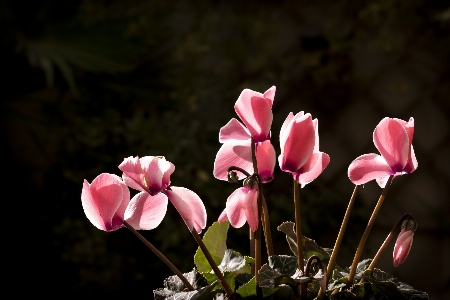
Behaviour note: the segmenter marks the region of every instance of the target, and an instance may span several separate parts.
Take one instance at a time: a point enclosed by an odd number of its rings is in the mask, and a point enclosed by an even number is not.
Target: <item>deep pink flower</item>
[[[394,267],[396,267],[403,263],[408,255],[412,246],[414,232],[413,230],[409,230],[405,228],[402,228],[401,232],[400,232],[395,244],[393,254],[393,263]]]
[[[147,192],[151,194],[165,199],[167,204],[167,197],[177,210],[191,231],[194,229],[199,233],[206,227],[206,211],[203,203],[199,196],[189,189],[173,186],[169,188],[170,180],[170,176],[175,169],[175,166],[163,157],[157,157],[147,156],[140,158],[127,157],[119,166],[119,170],[123,171],[123,178],[126,184],[130,187],[138,190]]]
[[[126,221],[134,228],[148,230],[155,228],[160,224],[166,213],[167,205],[167,199],[158,195],[152,196],[144,192],[139,193],[130,200],[130,192],[120,177],[112,174],[104,173],[96,177],[90,185],[85,179],[83,186],[81,197],[83,208],[87,217],[93,225],[100,229],[108,232],[116,230],[124,226],[122,221]]]
[[[270,182],[273,178],[273,173],[276,161],[275,156],[275,151],[270,142],[270,128],[272,123],[273,115],[271,110],[274,99],[276,88],[273,86],[263,94],[247,89],[243,90],[235,105],[235,111],[244,124],[233,118],[226,125],[221,128],[219,135],[219,141],[223,144],[217,154],[214,164],[214,169],[213,173],[216,178],[222,180],[227,180],[227,173],[229,166],[234,166],[242,168],[252,175],[254,171],[252,162],[251,145],[251,138],[255,141],[258,170],[263,182]],[[239,179],[245,178],[244,174],[238,173]]]
[[[221,222],[225,221],[229,221],[232,226],[236,228],[240,228],[247,222],[252,230],[252,231],[256,231],[258,227],[258,213],[257,202],[258,192],[256,188],[253,189],[248,186],[244,186],[235,190],[227,199],[226,208],[219,217],[218,221]]]
[[[323,171],[328,164],[330,160],[329,156],[325,153],[319,151],[318,123],[317,119],[312,120],[312,115],[301,112],[295,115],[291,112],[283,123],[280,133],[280,141],[281,153],[278,159],[281,170],[285,172],[289,172],[293,175],[294,179],[300,183],[302,187],[317,178]]]
[[[381,155],[378,155],[373,153],[360,156],[351,163],[348,170],[348,175],[350,179],[354,184],[359,185],[363,184],[375,179],[382,188],[391,174],[397,176],[404,174],[413,172],[417,168],[418,164],[414,152],[412,144],[414,129],[414,120],[412,116],[408,122],[398,119],[385,117],[377,126],[374,131],[373,136],[374,143]]]

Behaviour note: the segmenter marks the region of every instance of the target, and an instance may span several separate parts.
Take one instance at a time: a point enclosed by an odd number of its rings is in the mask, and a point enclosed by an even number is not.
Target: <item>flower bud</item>
[[[234,171],[229,171],[227,174],[227,176],[228,182],[233,183],[237,183],[239,178],[238,177],[237,173]]]
[[[403,263],[408,255],[412,245],[414,233],[417,227],[417,223],[412,219],[407,219],[402,223],[402,228],[397,239],[394,247],[393,256],[393,263],[394,267],[396,267]]]

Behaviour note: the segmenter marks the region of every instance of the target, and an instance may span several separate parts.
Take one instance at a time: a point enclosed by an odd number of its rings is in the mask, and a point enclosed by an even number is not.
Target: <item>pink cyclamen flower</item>
[[[360,156],[351,163],[348,169],[348,175],[350,179],[354,184],[359,185],[363,184],[375,179],[380,186],[384,187],[390,175],[398,176],[404,174],[413,172],[417,168],[418,164],[414,152],[412,144],[414,129],[414,120],[412,116],[408,122],[398,119],[385,117],[377,126],[374,131],[373,136],[374,143],[381,155],[371,153]]]
[[[124,220],[137,230],[141,229],[148,230],[153,229],[159,225],[166,214],[167,204],[167,199],[158,195],[152,196],[144,192],[139,193],[130,200],[130,193],[127,187],[120,177],[113,174],[104,173],[97,176],[90,185],[85,179],[83,186],[81,197],[83,208],[87,217],[96,228],[109,232],[116,230],[124,226],[123,224]]]
[[[302,188],[303,187],[318,177],[329,163],[330,159],[329,155],[319,151],[318,121],[315,118],[314,121],[309,113],[300,112],[294,116],[291,111],[283,124],[280,133],[280,141],[281,153],[278,159],[281,170],[285,172],[290,172],[296,181],[300,183]]]
[[[236,228],[240,228],[247,222],[252,230],[252,231],[256,231],[258,227],[258,211],[257,204],[258,192],[256,188],[250,188],[249,186],[245,186],[235,190],[227,199],[226,207],[219,217],[218,222],[229,221],[232,226]]]
[[[402,228],[401,232],[400,232],[395,244],[393,254],[393,263],[394,267],[396,267],[403,263],[408,255],[412,246],[414,231],[415,230],[411,230],[404,228]]]
[[[234,107],[237,114],[244,124],[233,118],[224,126],[220,129],[219,140],[223,144],[217,154],[214,164],[214,169],[213,173],[216,178],[222,180],[227,180],[228,167],[232,166],[240,167],[252,175],[254,171],[253,168],[251,146],[251,139],[254,138],[258,170],[263,182],[270,182],[273,178],[273,174],[276,161],[275,156],[275,151],[270,141],[270,128],[273,120],[272,107],[276,89],[274,85],[263,94],[245,88],[240,95]],[[245,178],[244,174],[237,172],[239,179]]]
[[[195,229],[199,234],[206,225],[206,210],[202,201],[198,195],[191,190],[181,187],[177,187],[171,186],[169,189],[170,180],[170,176],[175,169],[175,166],[163,157],[146,156],[141,158],[135,157],[131,157],[125,158],[123,162],[119,165],[119,169],[123,172],[123,178],[125,182],[129,187],[155,195],[164,198],[167,204],[167,199],[170,200],[179,213],[190,230]]]

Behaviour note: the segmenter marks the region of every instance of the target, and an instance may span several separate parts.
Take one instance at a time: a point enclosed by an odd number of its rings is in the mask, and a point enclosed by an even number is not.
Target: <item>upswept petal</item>
[[[138,157],[133,157],[129,157],[124,159],[124,160],[118,167],[123,173],[122,177],[126,184],[127,185],[132,188],[141,191],[145,191],[146,187],[144,183],[144,174],[142,170],[140,162]]]
[[[266,100],[271,108],[272,108],[276,91],[276,87],[274,86],[273,86],[267,90],[263,95]]]
[[[248,191],[246,191],[246,194],[244,206],[245,215],[248,223],[250,227],[253,232],[257,230],[258,226],[258,210],[257,205],[258,191],[255,189],[251,189],[247,187]]]
[[[290,112],[285,120],[282,125],[280,132],[280,145],[284,145],[289,135],[289,132],[285,129],[287,129],[288,125],[292,126],[291,122],[294,117],[293,113],[291,112]],[[295,116],[299,116],[299,117],[303,116],[303,111],[301,111]],[[282,148],[282,154],[283,152],[283,146]]]
[[[409,137],[405,129],[400,122],[386,117],[378,124],[374,131],[373,138],[375,145],[393,172],[401,172],[404,168],[408,160],[410,149]]]
[[[122,219],[119,221],[122,222],[125,212],[130,201],[130,192],[127,186],[124,182],[122,178],[114,174],[110,174],[113,176],[121,183],[119,184],[122,190],[122,201],[120,205],[115,214],[117,216],[122,216]]]
[[[279,162],[281,170],[289,172],[295,172],[301,168],[306,163],[313,151],[315,143],[315,130],[310,113],[303,115],[299,112],[286,127],[283,135],[288,135],[285,141],[280,141],[281,150],[281,154],[279,158]]]
[[[248,187],[242,187],[235,190],[228,198],[226,204],[226,215],[230,223],[233,227],[238,228],[242,227],[246,221],[246,216],[244,208],[246,195],[247,195],[247,191]]]
[[[159,193],[163,188],[162,184],[164,172],[163,166],[167,168],[167,165],[161,163],[161,159],[153,156],[147,156],[140,158],[141,167],[144,175],[145,185],[147,187],[147,191],[152,195]]]
[[[134,196],[131,200],[125,212],[124,216],[126,221],[135,229],[150,230],[156,228],[162,221],[166,213],[167,209],[168,199],[166,195],[162,193],[160,193],[154,196],[151,195],[146,192],[141,192]]]
[[[392,119],[400,123],[407,133],[408,135],[410,145],[412,145],[413,138],[414,134],[414,119],[412,116],[407,123],[406,121],[400,119],[394,118]]]
[[[251,174],[253,174],[253,169],[251,147],[251,139],[247,140],[230,140],[224,143],[219,150],[216,157],[214,164],[214,169],[213,174],[215,178],[222,180],[227,180],[228,167],[233,166],[239,167],[245,170]],[[243,173],[237,172],[239,179],[241,179],[245,177]]]
[[[220,129],[219,136],[219,142],[223,143],[229,140],[247,140],[251,137],[250,133],[244,125],[236,119],[232,118],[227,124]]]
[[[162,183],[162,188],[165,189],[170,185],[170,176],[171,176],[175,169],[175,167],[172,163],[168,161],[163,157],[162,157],[160,158],[159,159],[159,166],[161,169],[162,174],[163,172]]]
[[[228,218],[228,217],[226,213],[226,208],[225,208],[220,215],[218,219],[218,222],[224,222],[229,221]]]
[[[316,179],[320,175],[330,162],[330,158],[328,154],[321,152],[317,152],[312,154],[308,160],[297,173],[293,174],[294,178],[300,183],[302,188],[307,184]]]
[[[317,118],[313,120],[313,125],[315,129],[315,142],[314,146],[313,153],[318,152],[319,152],[319,141],[318,126],[318,122]]]
[[[196,230],[199,234],[205,228],[207,215],[206,214],[206,210],[202,201],[198,195],[192,191],[188,189],[181,187],[176,187],[172,186],[170,190],[165,190],[164,192],[168,197],[171,202],[177,210],[190,230]]]
[[[262,94],[245,88],[241,93],[234,107],[237,114],[248,129],[255,142],[261,142],[268,139],[270,136],[270,128],[272,123],[273,115],[269,104]]]
[[[418,164],[413,147],[411,144],[411,146],[410,153],[407,164],[403,170],[406,173],[411,173],[417,169],[418,165]]]
[[[275,150],[273,146],[270,141],[271,140],[267,140],[256,144],[256,156],[258,168],[258,172],[261,178],[263,183],[266,183],[272,181],[274,177],[274,170],[276,162],[276,155]]]
[[[359,185],[364,184],[372,180],[389,175],[394,174],[383,157],[379,155],[371,153],[373,154],[368,154],[362,155],[356,158],[350,165],[348,169],[348,177],[355,185]]]
[[[102,173],[95,178],[90,185],[85,179],[84,182],[81,197],[83,208],[87,217],[95,227],[101,230],[108,231],[116,230],[122,226],[123,218],[124,217],[123,213],[117,215],[117,212],[123,201],[129,202],[129,193],[128,195],[128,199],[126,199],[127,195],[123,193],[123,185],[126,188],[125,184],[114,175],[106,173]]]

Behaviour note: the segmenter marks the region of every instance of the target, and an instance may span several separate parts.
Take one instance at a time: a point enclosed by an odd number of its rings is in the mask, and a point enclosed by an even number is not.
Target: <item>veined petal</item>
[[[144,176],[145,184],[150,194],[154,195],[160,192],[163,188],[162,183],[164,174],[163,172],[167,169],[163,169],[159,158],[152,156],[146,156],[141,158],[140,157],[140,162],[141,166]],[[167,167],[164,163],[163,166]]]
[[[124,159],[124,160],[118,167],[123,173],[122,177],[126,184],[127,185],[132,188],[141,191],[145,191],[146,189],[144,178],[144,176],[139,159],[138,157],[133,157],[129,157]]]
[[[232,118],[227,124],[220,129],[219,136],[219,142],[223,143],[229,140],[247,140],[251,137],[250,133],[244,125],[236,119]]]
[[[257,231],[258,225],[258,209],[257,205],[258,191],[255,189],[251,189],[248,187],[243,187],[243,189],[247,188],[244,206],[245,216],[250,227],[253,232]]]
[[[130,201],[130,192],[127,186],[122,179],[122,178],[114,174],[110,174],[113,176],[117,179],[122,190],[122,201],[120,205],[115,214],[115,215],[119,217],[119,219],[121,218],[120,223],[124,219],[124,215],[127,207]]]
[[[315,143],[315,131],[311,116],[309,113],[304,115],[298,114],[291,121],[287,126],[284,133],[287,137],[284,144],[280,140],[281,150],[281,154],[279,160],[281,170],[294,173],[302,167],[307,161],[311,155],[312,155]]]
[[[85,179],[84,182],[81,197],[83,208],[87,217],[95,227],[101,230],[108,231],[116,230],[122,226],[123,218],[123,214],[118,215],[117,211],[124,200],[123,187],[124,183],[112,174],[104,173],[97,176],[90,185]]]
[[[276,162],[276,155],[275,150],[273,146],[270,141],[271,140],[267,140],[256,144],[256,156],[258,168],[258,172],[261,178],[263,183],[267,183],[273,180],[274,176],[274,170]]]
[[[330,162],[330,158],[328,154],[321,152],[313,153],[305,164],[297,173],[293,174],[295,179],[300,183],[302,188],[307,184],[316,179],[323,171]]]
[[[364,184],[372,180],[389,175],[394,174],[383,157],[379,155],[375,154],[365,154],[355,159],[350,165],[348,169],[348,177],[355,185],[359,185]]]
[[[159,158],[159,166],[163,174],[162,181],[162,189],[166,189],[170,184],[170,177],[173,172],[174,172],[175,168],[175,167],[172,163],[168,161],[163,157],[161,158]]]
[[[276,87],[274,86],[273,86],[267,90],[263,95],[264,97],[267,101],[270,107],[272,108],[276,91]]]
[[[270,129],[273,117],[271,107],[268,102],[261,93],[256,92],[245,88],[241,93],[234,107],[237,114],[248,129],[255,142],[262,142],[270,137]]]
[[[176,187],[172,186],[170,190],[165,190],[165,193],[168,197],[171,202],[177,210],[190,230],[196,230],[199,234],[205,228],[207,215],[206,214],[206,210],[202,201],[198,195],[192,191],[188,189],[181,187]]]
[[[283,154],[283,149],[287,139],[289,135],[289,132],[285,129],[287,129],[288,125],[290,125],[292,120],[294,117],[293,113],[291,112],[290,112],[285,120],[282,125],[280,132],[280,144],[282,152]],[[303,112],[301,112],[296,115],[302,116],[303,114]]]
[[[141,192],[133,197],[130,202],[125,212],[125,220],[135,229],[150,230],[156,228],[162,221],[166,213],[168,200],[166,195],[161,193],[154,196],[151,195],[146,192]]]
[[[243,226],[247,220],[244,206],[245,207],[246,198],[248,190],[251,190],[247,187],[242,187],[235,190],[228,198],[226,204],[226,214],[231,225],[236,228],[239,228]]]
[[[234,166],[239,167],[245,170],[251,174],[253,174],[253,169],[251,149],[251,139],[247,140],[230,140],[224,143],[219,150],[216,156],[214,164],[214,169],[213,174],[215,178],[222,180],[227,180],[228,167]],[[239,172],[237,172],[239,179],[245,178],[245,175]]]
[[[410,149],[409,137],[405,129],[400,122],[386,117],[376,126],[373,136],[374,144],[393,172],[402,172],[408,160]]]

